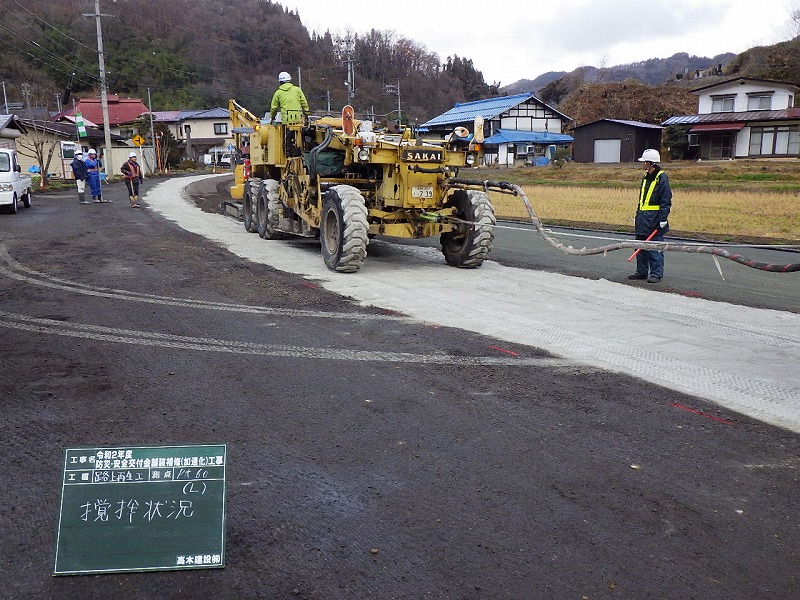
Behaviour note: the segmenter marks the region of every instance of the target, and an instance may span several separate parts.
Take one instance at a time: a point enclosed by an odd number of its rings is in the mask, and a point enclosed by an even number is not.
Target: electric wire
[[[14,45],[8,41],[0,38],[0,42],[1,42],[16,52],[26,55],[43,66],[47,66],[53,70],[66,75],[70,75],[71,73],[48,63],[44,59]],[[87,85],[88,86],[92,86],[99,82],[99,76],[94,76],[92,82],[82,78],[78,78],[78,81]]]
[[[266,91],[266,87],[215,77],[210,77],[192,69],[178,69],[163,65],[146,61],[140,58],[129,56],[126,60],[136,63],[198,80],[203,80],[214,83],[220,83],[234,86],[234,88],[248,88],[261,91]],[[56,31],[68,39],[93,52],[97,50],[72,37],[55,26],[35,15],[15,0],[15,4],[33,16],[40,22]],[[169,88],[174,86],[165,85],[160,82],[160,86]],[[181,87],[183,84],[177,84],[173,87]],[[9,14],[15,14],[9,11]],[[14,15],[20,18],[19,15]]]
[[[67,75],[72,73],[72,66],[69,62],[47,50],[37,42],[27,39],[14,31],[0,21],[0,28],[29,45],[39,49],[51,58],[59,63],[65,64],[70,70],[66,71],[59,69],[52,64],[47,62],[42,58],[34,55],[21,48],[18,48],[6,42],[11,47],[32,57],[51,68],[59,71]],[[93,77],[92,73],[84,69],[80,69],[89,77]]]

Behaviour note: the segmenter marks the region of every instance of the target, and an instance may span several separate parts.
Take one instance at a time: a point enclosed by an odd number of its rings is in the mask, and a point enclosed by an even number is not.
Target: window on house
[[[772,106],[772,94],[753,94],[748,96],[747,110],[771,110]]]
[[[717,97],[712,97],[712,112],[716,113],[721,112],[734,112],[734,104],[735,96],[719,96]]]
[[[226,123],[215,123],[214,126],[214,131],[215,135],[227,135],[228,131],[228,124]]]
[[[753,156],[776,155],[800,155],[800,126],[774,126],[770,127],[752,127],[750,135],[749,154]]]

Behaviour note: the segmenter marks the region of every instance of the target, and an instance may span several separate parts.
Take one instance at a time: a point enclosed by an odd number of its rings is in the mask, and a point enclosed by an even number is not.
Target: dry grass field
[[[746,161],[667,163],[662,165],[669,175],[674,197],[670,221],[673,234],[690,237],[723,240],[754,239],[779,243],[800,241],[800,161]],[[586,165],[570,163],[559,169],[552,166],[473,170],[466,176],[470,178],[512,181],[523,188],[538,216],[546,223],[596,227],[624,231],[632,230],[642,170],[640,164]],[[519,198],[492,192],[491,196],[499,218],[527,219],[527,211]]]

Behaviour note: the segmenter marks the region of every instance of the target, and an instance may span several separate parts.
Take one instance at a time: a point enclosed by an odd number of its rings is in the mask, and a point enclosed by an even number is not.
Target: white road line
[[[457,366],[552,367],[575,368],[575,363],[563,359],[543,357],[518,358],[483,356],[473,357],[444,354],[414,354],[410,353],[320,348],[263,344],[139,331],[65,322],[51,319],[33,317],[0,311],[0,326],[24,331],[87,339],[104,342],[120,343],[155,347],[246,355],[270,356],[302,359],[402,363]]]

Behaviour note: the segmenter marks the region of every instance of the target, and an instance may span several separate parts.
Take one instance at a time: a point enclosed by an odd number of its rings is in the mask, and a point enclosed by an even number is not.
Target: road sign
[[[140,135],[136,134],[132,139],[132,141],[137,147],[141,147],[144,144],[146,140]]]
[[[55,560],[54,575],[58,575],[209,568],[224,567],[225,483],[226,445],[199,445],[194,446],[167,446],[67,449],[65,455]]]
[[[233,144],[231,143],[229,143],[227,147],[228,151],[230,151],[232,152],[235,148]]]

